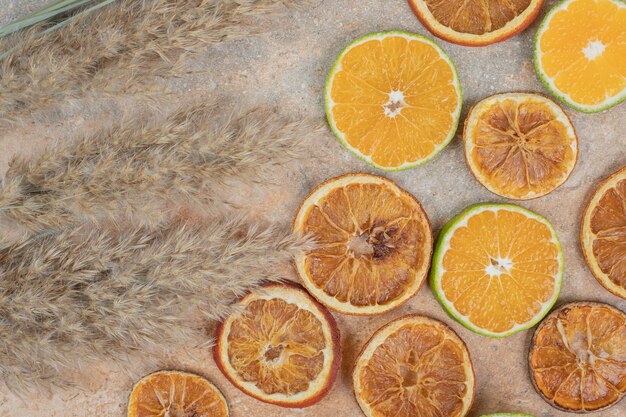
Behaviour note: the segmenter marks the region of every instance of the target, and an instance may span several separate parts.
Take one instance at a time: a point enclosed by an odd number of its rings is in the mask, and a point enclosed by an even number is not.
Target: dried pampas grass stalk
[[[203,318],[218,319],[225,316],[233,299],[263,282],[279,280],[279,266],[291,259],[294,253],[312,248],[309,241],[273,227],[252,227],[239,220],[189,226],[178,220],[156,229],[122,227],[95,229],[85,226],[26,240],[16,245],[0,248],[0,376],[10,389],[18,391],[35,387],[46,388],[71,385],[66,372],[74,371],[86,361],[94,359],[123,359],[134,352],[192,345],[205,337],[202,330]]]
[[[45,28],[38,26],[0,41],[0,50],[6,53],[0,64],[0,123],[9,124],[26,121],[54,110],[70,101],[94,95],[116,95],[132,93],[143,94],[155,77],[167,77],[181,72],[184,58],[226,38],[247,33],[252,29],[246,22],[251,14],[276,10],[277,4],[294,4],[299,0],[126,0],[114,2],[95,12],[78,16],[59,29],[42,34]]]
[[[0,195],[0,215],[33,231],[62,228],[70,224],[125,215],[143,223],[159,221],[170,206],[176,208],[183,204],[201,205],[217,214],[227,204],[217,191],[227,188],[223,183],[232,177],[247,183],[268,178],[266,174],[304,155],[302,139],[321,128],[319,123],[285,120],[266,110],[256,110],[239,117],[220,122],[211,105],[201,104],[177,110],[164,120],[146,121],[140,117],[85,138],[72,145],[50,150],[35,159],[16,159],[11,162]]]

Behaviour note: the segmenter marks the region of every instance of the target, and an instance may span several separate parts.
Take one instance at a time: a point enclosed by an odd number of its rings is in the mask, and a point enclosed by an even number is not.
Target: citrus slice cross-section
[[[529,359],[532,380],[538,392],[547,402],[556,408],[569,412],[591,412],[607,408],[617,403],[626,393],[626,314],[606,304],[583,302],[575,302],[564,306],[550,314],[537,329],[531,343]]]
[[[564,103],[582,112],[598,112],[614,106],[626,99],[626,34],[626,3],[621,0],[564,0],[554,7],[545,18],[536,34],[534,58],[537,73],[547,88]]]
[[[325,182],[315,188],[303,202],[294,221],[294,231],[303,234],[310,234],[317,242],[317,248],[310,252],[297,255],[295,261],[297,272],[308,291],[323,304],[336,311],[357,315],[370,315],[386,312],[405,302],[417,292],[425,280],[430,264],[433,242],[429,221],[419,202],[410,194],[388,179],[366,174],[348,174]]]
[[[217,365],[228,379],[243,392],[262,401],[280,406],[299,408],[309,406],[321,400],[328,392],[335,381],[341,358],[340,337],[335,321],[328,311],[308,295],[301,287],[288,284],[271,284],[247,295],[240,300],[235,311],[218,327],[214,355]]]
[[[430,278],[431,288],[446,311],[454,318],[469,329],[483,335],[493,337],[504,337],[528,328],[540,321],[555,303],[560,290],[563,267],[562,251],[555,231],[546,219],[521,207],[505,204],[480,204],[469,207],[445,225],[437,241]]]
[[[331,128],[344,147],[371,165],[380,169],[392,171],[414,167],[432,158],[448,144],[455,134],[461,109],[461,89],[455,67],[445,52],[432,41],[419,35],[395,31],[370,34],[351,43],[341,52],[329,74],[325,90],[326,113]]]
[[[587,205],[581,224],[581,244],[585,259],[593,274],[600,283],[613,294],[626,299],[626,166],[605,180],[597,189]]]
[[[191,416],[204,417],[229,417],[229,412],[226,400],[218,389],[204,378],[194,374],[176,371],[160,371],[155,373],[148,375],[135,384],[130,396],[127,417]]]
[[[408,0],[411,7],[418,18],[433,34],[447,41],[468,46],[478,46],[487,45],[507,39],[522,31],[531,24],[538,15],[544,0]]]
[[[507,93],[492,96],[484,99],[474,105],[467,116],[463,135],[466,160],[473,175],[489,190],[501,196],[523,200],[539,197],[552,191],[564,182],[572,172],[577,161],[578,151],[577,137],[573,126],[567,116],[559,106],[551,100],[539,94],[519,93]]]
[[[393,321],[377,331],[365,346],[357,360],[353,375],[354,392],[358,403],[367,417],[421,417],[431,416],[464,417],[468,412],[474,400],[475,382],[473,367],[468,351],[463,341],[446,325],[436,320],[421,316],[411,315]]]

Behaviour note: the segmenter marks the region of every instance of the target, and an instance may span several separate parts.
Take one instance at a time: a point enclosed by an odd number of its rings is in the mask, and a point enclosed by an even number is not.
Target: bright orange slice
[[[376,332],[365,346],[357,360],[353,375],[353,381],[355,396],[365,415],[369,417],[422,417],[431,416],[464,417],[468,412],[474,400],[475,382],[473,366],[466,346],[453,330],[441,322],[422,316],[413,315],[403,317],[388,324]]]
[[[461,109],[461,89],[454,65],[442,49],[430,40],[421,36],[404,32],[394,31],[370,34],[353,42],[342,51],[331,70],[326,85],[325,97],[327,118],[331,128],[344,147],[371,165],[383,170],[394,171],[410,168],[430,160],[448,144],[455,134]]]
[[[130,396],[127,417],[161,417],[165,416],[178,417],[188,416],[207,417],[229,417],[229,412],[226,400],[218,389],[203,377],[189,373],[174,371],[161,371],[146,376],[135,384]]]
[[[262,401],[280,406],[299,408],[309,406],[319,401],[328,393],[336,378],[341,359],[340,337],[335,321],[328,311],[313,299],[299,286],[284,284],[272,284],[249,294],[240,300],[236,310],[218,327],[214,355],[217,365],[228,379],[243,392]]]
[[[423,283],[429,268],[433,242],[430,226],[426,214],[417,200],[390,180],[376,176],[364,174],[348,174],[325,182],[315,188],[303,202],[294,221],[294,231],[312,235],[317,241],[318,247],[313,251],[296,256],[296,268],[302,282],[309,292],[323,304],[339,312],[358,315],[367,315],[383,313],[399,306],[415,294]]]
[[[430,276],[431,288],[446,311],[467,328],[480,334],[492,337],[504,337],[531,327],[542,319],[554,304],[560,291],[563,267],[563,255],[555,230],[545,218],[517,206],[505,204],[480,204],[469,207],[445,225],[438,238]]]
[[[607,408],[617,403],[626,393],[626,314],[606,304],[583,302],[575,302],[564,306],[550,314],[537,329],[531,343],[529,358],[532,379],[538,392],[550,404],[556,408],[569,412],[591,412]]]
[[[507,39],[527,28],[537,16],[544,0],[408,0],[411,7],[422,23],[435,35],[450,42],[468,46],[478,46],[490,44]]]
[[[578,154],[577,137],[573,126],[567,116],[558,105],[546,97],[538,94],[518,93],[496,94],[482,100],[472,107],[466,119],[463,137],[464,141],[466,161],[473,175],[489,190],[504,197],[523,200],[542,196],[554,190],[568,178],[575,166]]]
[[[581,244],[586,261],[593,274],[600,283],[613,294],[626,299],[626,166],[601,183],[587,205],[581,224]]]
[[[546,16],[537,33],[535,44],[535,66],[538,74],[545,86],[559,99],[573,108],[583,112],[595,112],[604,110],[614,106],[626,99],[626,24],[626,4],[621,0],[565,0],[556,5]]]

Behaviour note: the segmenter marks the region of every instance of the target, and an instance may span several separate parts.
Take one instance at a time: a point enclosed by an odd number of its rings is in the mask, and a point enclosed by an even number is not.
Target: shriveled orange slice
[[[473,368],[469,353],[464,343],[453,330],[441,322],[423,316],[409,315],[391,322],[377,331],[365,346],[357,360],[353,375],[354,392],[358,403],[367,417],[420,417],[433,416],[462,417],[467,414],[473,402],[475,389],[475,380]]]
[[[554,190],[568,178],[575,166],[578,154],[578,140],[573,126],[566,114],[556,103],[542,95],[526,93],[507,93],[492,96],[481,100],[472,107],[466,119],[463,137],[464,141],[466,161],[473,175],[489,190],[504,197],[523,200],[542,196]]]
[[[529,358],[532,380],[538,392],[550,404],[556,408],[569,412],[592,412],[607,408],[617,403],[626,393],[626,314],[607,304],[584,302],[575,302],[564,306],[550,314],[537,329],[531,343]]]
[[[159,371],[143,378],[135,384],[130,396],[127,417],[161,417],[165,416],[178,417],[192,416],[201,417],[229,417],[229,412],[226,400],[218,389],[206,379],[198,375],[176,371]]]
[[[311,235],[317,240],[317,248],[312,251],[296,256],[295,262],[297,271],[303,284],[309,292],[323,304],[336,311],[357,315],[369,315],[383,313],[399,306],[415,294],[423,283],[429,268],[433,242],[429,221],[419,202],[410,194],[388,179],[366,174],[349,174],[326,181],[313,190],[301,205],[294,221],[294,231]]]
[[[544,0],[408,0],[411,7],[421,22],[435,35],[450,42],[468,46],[482,46],[505,40],[526,29],[538,15]]]
[[[556,97],[571,107],[580,111],[589,113],[605,110],[614,106],[626,99],[626,31],[626,5],[623,0],[566,0],[557,4],[546,16],[537,32],[534,57],[537,73],[544,84]]]
[[[321,400],[330,390],[336,378],[341,359],[341,352],[339,332],[334,319],[327,310],[308,295],[301,287],[287,284],[272,284],[250,293],[241,299],[234,312],[218,327],[214,355],[217,365],[228,379],[243,392],[261,401],[285,407],[299,408],[309,406]]]
[[[626,166],[602,182],[588,203],[582,219],[581,230],[581,244],[586,262],[597,280],[608,290],[619,297],[626,299]]]
[[[446,224],[440,234],[436,245],[430,277],[431,288],[446,311],[454,318],[469,329],[483,335],[493,337],[505,337],[533,326],[543,318],[554,304],[560,291],[563,268],[563,255],[555,230],[545,218],[518,206],[506,204],[480,204],[469,207]]]
[[[351,43],[340,54],[331,70],[326,83],[325,99],[327,118],[331,128],[344,147],[371,165],[382,170],[395,171],[414,167],[431,159],[445,147],[454,136],[458,123],[461,107],[461,89],[455,67],[443,50],[432,41],[419,35],[396,31],[370,34]]]

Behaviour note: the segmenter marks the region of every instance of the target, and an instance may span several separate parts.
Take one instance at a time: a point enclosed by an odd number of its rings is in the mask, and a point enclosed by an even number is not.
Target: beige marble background
[[[550,408],[535,392],[529,379],[526,360],[532,329],[501,340],[491,339],[474,334],[447,317],[426,284],[415,298],[398,310],[380,316],[357,318],[336,314],[344,346],[344,363],[339,377],[331,393],[317,405],[301,410],[284,409],[259,402],[240,393],[218,371],[208,350],[195,348],[167,352],[144,363],[129,366],[103,363],[84,369],[83,388],[20,398],[0,388],[0,417],[69,417],[125,417],[126,400],[134,381],[147,373],[160,369],[183,369],[204,375],[222,389],[230,404],[232,417],[357,417],[362,415],[351,393],[350,375],[355,356],[374,330],[393,319],[408,313],[422,313],[449,323],[467,343],[473,358],[477,380],[476,401],[470,416],[499,411],[527,412],[539,417],[562,417],[568,415]],[[176,94],[171,103],[182,102],[192,96],[218,98],[225,112],[270,102],[283,114],[324,118],[322,93],[327,72],[341,48],[355,38],[373,31],[399,29],[428,34],[411,12],[405,0],[315,0],[313,5],[289,11],[281,17],[259,19],[256,23],[265,32],[260,35],[226,42],[209,48],[189,65],[192,70],[201,71],[170,83]],[[571,178],[551,195],[520,204],[544,215],[554,223],[563,246],[566,264],[563,287],[558,304],[576,300],[590,300],[606,302],[626,311],[626,302],[608,293],[596,282],[583,261],[578,241],[579,221],[585,203],[599,180],[626,164],[626,103],[607,112],[589,116],[567,109],[580,137],[580,160]],[[438,41],[457,64],[464,95],[463,116],[475,101],[494,93],[520,90],[545,92],[534,72],[532,61],[533,36],[538,25],[538,20],[524,33],[508,41],[482,48],[469,48]],[[445,222],[469,204],[504,200],[490,193],[474,180],[464,162],[459,134],[435,160],[412,170],[386,175],[416,196],[423,204],[437,234]],[[311,139],[309,158],[291,169],[287,179],[281,178],[281,186],[256,191],[254,213],[279,222],[289,223],[303,197],[318,183],[335,175],[354,171],[375,172],[342,148],[328,130]],[[95,128],[105,117],[93,118],[92,108],[77,110],[74,116],[52,121],[47,125],[32,125],[0,132],[0,174],[13,154],[33,154],[40,146],[58,144],[69,139],[69,132]],[[41,0],[0,0],[0,23],[5,23],[45,2]],[[594,415],[605,417],[626,417],[626,399],[611,409]],[[540,19],[556,1],[550,0],[544,6]],[[104,115],[116,117],[117,111]]]

